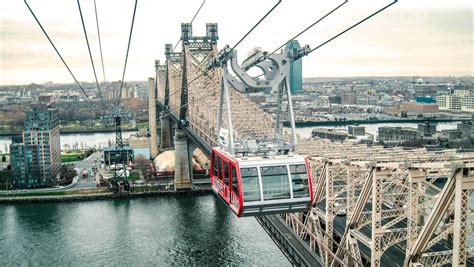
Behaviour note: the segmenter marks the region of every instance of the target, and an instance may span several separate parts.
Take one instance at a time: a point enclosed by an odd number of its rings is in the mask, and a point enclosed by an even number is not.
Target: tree
[[[60,179],[59,185],[67,185],[71,183],[73,178],[78,175],[76,170],[75,169],[73,164],[65,164],[61,166]]]
[[[2,157],[2,162],[6,162],[6,156],[4,154]]]
[[[8,170],[5,170],[1,171],[0,169],[0,190],[8,190],[8,188],[10,188],[12,181],[12,172]]]
[[[135,160],[135,168],[141,172],[143,176],[146,176],[148,169],[150,161],[144,157],[144,156],[140,154]]]

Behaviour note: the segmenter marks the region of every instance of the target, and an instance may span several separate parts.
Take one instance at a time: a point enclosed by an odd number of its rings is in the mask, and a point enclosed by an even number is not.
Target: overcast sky
[[[474,45],[473,24],[473,0],[401,0],[396,4],[350,32],[303,59],[303,77],[350,76],[411,76],[474,75],[473,56]],[[74,82],[29,12],[22,0],[3,0],[0,7],[1,27],[1,59],[0,84],[22,84],[34,82]],[[164,43],[176,44],[180,33],[180,23],[190,21],[202,0],[139,0],[126,76],[125,80],[144,80],[154,73],[154,59],[164,60]],[[80,81],[92,81],[94,77],[90,63],[76,0],[28,0],[31,6],[76,76]],[[253,46],[271,51],[343,1],[327,0],[283,0],[282,4],[237,48],[241,60]],[[219,49],[226,44],[233,45],[278,1],[272,0],[207,0],[201,12],[193,23],[194,34],[205,35],[205,22],[217,22],[219,26]],[[122,72],[134,2],[133,0],[96,0],[99,15],[106,76],[109,81],[120,80]],[[315,47],[345,28],[391,1],[349,0],[348,4],[299,38],[300,43]],[[100,70],[100,58],[94,11],[93,0],[82,0],[81,4],[97,69]],[[98,71],[99,79],[103,80],[102,72]]]

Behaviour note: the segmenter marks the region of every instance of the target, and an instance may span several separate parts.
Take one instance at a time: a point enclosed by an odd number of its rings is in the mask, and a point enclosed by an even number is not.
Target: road
[[[66,190],[71,190],[87,188],[95,188],[96,186],[94,179],[93,171],[92,169],[93,167],[99,159],[102,154],[103,153],[99,151],[92,154],[92,155],[85,159],[81,161],[73,162],[73,163],[78,174],[78,178],[76,183],[65,189]],[[88,176],[84,179],[82,175],[84,169],[87,170]]]
[[[13,190],[5,191],[0,191],[0,195],[7,195],[25,193],[52,192],[81,189],[88,188],[95,188],[96,186],[93,175],[92,169],[95,164],[96,159],[98,161],[103,152],[95,152],[88,158],[81,161],[72,162],[75,166],[75,168],[78,174],[78,177],[75,177],[72,184],[68,186],[63,186],[50,188],[32,189]],[[83,180],[82,175],[84,169],[86,169],[89,175]]]

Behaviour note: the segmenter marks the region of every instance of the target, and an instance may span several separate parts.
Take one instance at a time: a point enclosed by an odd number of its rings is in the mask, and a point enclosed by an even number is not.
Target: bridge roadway
[[[300,238],[298,236],[292,229],[288,227],[281,217],[277,215],[268,215],[256,217],[257,221],[261,224],[264,229],[292,264],[298,266],[323,266],[322,261],[310,248],[308,244]],[[189,125],[182,125],[182,129],[190,139],[193,142],[209,157],[211,157],[212,147],[199,136]],[[170,117],[176,124],[180,122],[178,120],[174,115],[170,115]],[[159,108],[160,113],[164,108],[163,104],[157,101]]]

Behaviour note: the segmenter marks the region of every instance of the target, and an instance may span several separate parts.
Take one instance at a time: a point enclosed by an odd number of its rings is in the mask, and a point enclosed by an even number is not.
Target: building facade
[[[456,92],[455,90],[455,94],[451,95],[440,95],[436,97],[436,102],[439,106],[439,110],[461,111],[470,112],[474,112],[474,95],[470,94],[470,92]]]
[[[417,129],[406,127],[380,127],[378,130],[378,139],[381,143],[402,142],[416,140],[421,140],[423,137],[423,133],[419,132]]]
[[[37,187],[52,186],[56,184],[59,176],[61,165],[60,137],[59,126],[59,113],[57,109],[41,107],[42,108],[36,108],[26,113],[25,127],[21,136],[12,138],[12,143],[10,147],[13,178],[13,187],[18,188]]]
[[[290,89],[292,94],[298,93],[302,92],[302,59],[300,58],[290,64],[290,76],[289,80],[290,84]],[[288,50],[292,50],[296,51],[301,48],[300,43],[296,40],[292,40],[286,45],[286,49]]]
[[[354,92],[350,92],[348,93],[342,93],[341,96],[341,104],[344,105],[353,105],[357,104],[357,96]]]
[[[439,110],[439,106],[436,104],[423,103],[411,102],[404,102],[400,108],[401,110],[406,112],[409,113],[437,113]]]

